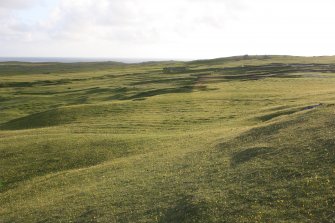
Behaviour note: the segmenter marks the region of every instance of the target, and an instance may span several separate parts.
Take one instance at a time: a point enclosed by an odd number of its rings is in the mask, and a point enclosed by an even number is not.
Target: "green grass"
[[[335,222],[335,136],[335,57],[247,56],[188,62],[155,62],[138,64],[96,63],[61,64],[57,63],[0,63],[0,222]],[[164,74],[163,68],[167,66],[185,66],[190,68],[183,73]]]

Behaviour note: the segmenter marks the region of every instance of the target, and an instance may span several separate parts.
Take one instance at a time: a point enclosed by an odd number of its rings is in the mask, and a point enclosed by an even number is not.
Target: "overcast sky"
[[[20,56],[37,57],[88,57],[190,59],[211,58],[249,54],[322,55],[335,55],[335,0],[329,0],[0,0],[0,57]]]

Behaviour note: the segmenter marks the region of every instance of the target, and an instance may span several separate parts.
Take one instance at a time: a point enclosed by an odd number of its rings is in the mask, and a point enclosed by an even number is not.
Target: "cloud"
[[[335,5],[334,0],[298,0],[294,1],[286,0],[279,1],[257,0],[250,1],[244,0],[20,0],[0,0],[0,44],[6,45],[7,53],[19,51],[19,47],[28,55],[33,48],[42,55],[54,56],[57,52],[57,56],[79,56],[83,55],[136,57],[140,56],[155,57],[215,57],[239,54],[325,54],[334,51],[332,41],[335,37],[335,32],[332,28],[335,20],[335,14],[331,12]]]
[[[193,35],[205,35],[201,30],[205,27],[214,29],[223,28],[225,24],[229,19],[234,17],[234,10],[229,9],[238,6],[237,1],[226,0],[226,1],[211,0],[207,1],[201,0],[172,0],[168,1],[146,0],[101,0],[97,1],[91,0],[62,0],[48,21],[44,23],[51,35],[56,38],[62,38],[66,37],[83,39],[90,38],[100,38],[120,41],[147,42],[153,42],[162,40],[169,41],[178,41],[179,36],[181,38]]]
[[[0,16],[2,23],[2,39],[11,39],[9,38],[28,40],[21,35],[31,37],[27,39],[39,41],[41,36],[52,40],[69,39],[76,40],[103,39],[113,41],[118,41],[132,43],[140,43],[164,41],[179,41],[180,38],[186,38],[193,35],[202,36],[206,34],[202,32],[204,26],[208,29],[221,29],[229,19],[234,17],[234,10],[230,10],[236,8],[242,0],[169,0],[171,1],[162,0],[58,0],[58,4],[52,9],[48,18],[44,18],[32,24],[19,19],[12,15]],[[1,2],[0,7],[6,7],[12,9],[16,9],[31,6],[35,4],[41,4],[43,0],[5,0]]]
[[[20,9],[32,7],[42,1],[40,0],[1,0],[0,3],[0,8],[11,9]]]
[[[31,18],[38,15],[34,15],[36,7],[37,8],[42,11],[46,5],[47,0],[0,0],[0,41],[12,42],[13,43],[22,42],[37,41],[42,38],[35,38],[39,35],[43,33],[43,30],[39,30],[40,27],[35,23],[31,23]]]

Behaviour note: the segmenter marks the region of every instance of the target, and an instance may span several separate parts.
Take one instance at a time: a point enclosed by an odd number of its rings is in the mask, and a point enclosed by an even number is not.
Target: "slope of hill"
[[[335,222],[335,136],[335,57],[246,56],[188,62],[160,62],[136,64],[100,63],[56,64],[0,63],[0,222]],[[163,73],[163,67],[188,67],[182,72]]]

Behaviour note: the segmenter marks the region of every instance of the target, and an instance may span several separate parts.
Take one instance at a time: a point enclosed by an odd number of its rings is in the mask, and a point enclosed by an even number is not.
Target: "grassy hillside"
[[[126,64],[110,62],[65,64],[53,63],[0,63],[0,222],[217,222],[335,222],[335,57],[244,56],[187,62],[154,62],[138,64]],[[187,67],[185,71],[166,73],[162,68],[175,66]]]

